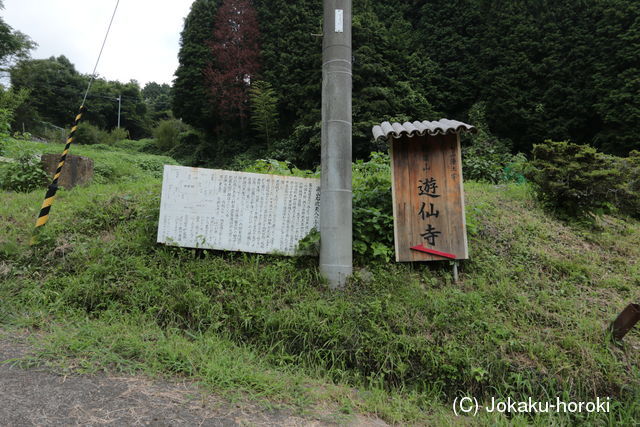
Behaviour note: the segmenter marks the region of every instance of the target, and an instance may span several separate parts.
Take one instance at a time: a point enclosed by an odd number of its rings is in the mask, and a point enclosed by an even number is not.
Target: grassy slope
[[[71,155],[87,156],[94,160],[94,183],[104,183],[125,182],[140,179],[147,179],[151,177],[162,178],[162,164],[178,164],[170,157],[146,154],[123,148],[117,148],[101,144],[92,146],[73,145],[71,149]],[[46,153],[61,154],[64,148],[64,144],[55,144],[21,141],[10,139],[6,147],[4,157],[15,158],[21,153],[28,151],[39,154]]]
[[[367,266],[344,293],[330,293],[319,278],[313,260],[211,253],[197,260],[190,251],[155,246],[160,184],[157,173],[143,168],[133,155],[85,150],[102,168],[121,171],[110,175],[115,182],[62,192],[38,247],[30,249],[27,244],[42,194],[2,194],[0,229],[0,323],[41,328],[50,331],[42,354],[91,371],[105,367],[196,377],[218,390],[233,390],[303,408],[327,401],[346,412],[354,410],[376,413],[391,421],[442,422],[452,419],[447,403],[460,393],[481,396],[592,399],[598,396],[615,396],[614,414],[587,420],[629,422],[640,417],[639,331],[632,331],[621,348],[606,341],[604,329],[622,308],[639,297],[640,223],[607,217],[595,225],[567,225],[546,215],[533,200],[526,185],[495,186],[472,183],[466,185],[472,261],[465,262],[461,282],[454,284],[446,266]],[[519,419],[544,425],[550,420],[542,417]],[[483,416],[487,424],[506,419]]]

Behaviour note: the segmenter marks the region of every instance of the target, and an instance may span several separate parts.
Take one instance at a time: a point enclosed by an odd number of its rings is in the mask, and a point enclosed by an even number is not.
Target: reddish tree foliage
[[[247,116],[249,105],[249,89],[251,80],[255,80],[261,66],[260,55],[259,34],[257,15],[249,0],[224,0],[217,12],[212,40],[209,44],[212,56],[212,61],[206,72],[214,102],[222,119],[240,119],[243,124]]]

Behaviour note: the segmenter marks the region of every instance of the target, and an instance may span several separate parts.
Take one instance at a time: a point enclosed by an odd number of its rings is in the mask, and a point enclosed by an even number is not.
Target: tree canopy
[[[167,119],[171,116],[172,92],[171,86],[168,84],[159,84],[155,82],[148,82],[142,90],[142,96],[150,112],[152,121],[156,122]]]
[[[19,31],[16,31],[10,26],[0,17],[0,72],[6,72],[10,66],[18,60],[27,58],[30,50],[37,46],[27,35]],[[4,9],[4,5],[2,1],[0,1],[0,9]]]
[[[43,121],[62,127],[71,123],[77,112],[88,83],[89,76],[80,74],[64,55],[47,59],[30,59],[20,61],[10,69],[11,85],[16,89],[26,89],[31,92],[27,101],[18,111],[16,121],[30,126]],[[118,97],[122,96],[121,126],[128,130],[132,138],[140,138],[150,135],[150,118],[147,113],[148,107],[143,98],[139,84],[134,81],[124,83],[97,78],[94,82],[86,103],[87,109],[86,120],[103,129],[110,130],[116,127],[118,122]]]
[[[371,140],[370,126],[384,120],[435,120],[443,117],[470,121],[481,105],[486,129],[506,151],[529,153],[533,145],[549,139],[588,144],[608,153],[623,155],[640,148],[640,2],[629,0],[600,0],[596,2],[569,0],[512,0],[494,3],[487,0],[367,0],[354,4],[353,33],[353,82],[354,158],[364,158],[378,146]],[[133,137],[145,136],[162,120],[173,117],[196,128],[199,157],[202,161],[227,166],[237,157],[267,156],[290,161],[304,168],[319,164],[322,36],[322,2],[315,0],[195,0],[182,28],[179,56],[173,87],[151,83],[141,89],[136,82],[123,83],[98,80],[89,98],[91,102],[87,118],[102,128],[111,129],[117,124],[117,97],[122,95],[123,122]],[[0,20],[0,70],[9,64],[12,86],[32,91],[27,103],[18,109],[16,121],[45,120],[60,126],[69,122],[77,110],[88,76],[82,76],[65,56],[33,60],[26,58],[33,42]],[[263,87],[250,88],[258,80]],[[252,124],[258,132],[247,131]]]
[[[221,119],[225,121],[239,119],[242,123],[248,115],[250,82],[256,79],[261,67],[258,24],[255,11],[249,0],[223,0],[216,14],[214,31],[211,39],[208,44],[210,48],[210,63],[205,71],[207,84],[215,107]]]
[[[210,53],[208,44],[212,37],[214,22],[218,1],[214,0],[195,0],[188,15],[185,20],[183,29],[181,33],[180,49],[178,54],[179,66],[175,73],[173,97],[172,104],[174,115],[185,122],[201,129],[208,129],[211,125],[213,110],[205,80],[204,73],[210,62]]]
[[[29,124],[42,120],[52,123],[59,126],[64,126],[72,121],[81,103],[83,90],[86,86],[83,78],[77,71],[72,63],[64,56],[60,56],[47,59],[27,60],[21,61],[10,70],[10,74],[12,87],[19,89],[23,88],[31,91],[31,95],[25,104],[20,108],[16,120]]]
[[[443,117],[467,120],[472,107],[480,102],[486,105],[487,124],[495,136],[510,142],[514,151],[529,152],[533,144],[549,138],[590,144],[610,153],[623,154],[640,146],[638,135],[640,123],[640,3],[628,0],[603,0],[596,2],[556,0],[490,2],[486,0],[412,0],[368,0],[354,4],[354,156],[363,158],[375,147],[370,138],[370,124],[388,119],[437,119]],[[262,69],[260,79],[269,83],[281,101],[277,106],[282,140],[272,143],[272,154],[308,166],[318,162],[320,113],[322,4],[317,1],[254,0],[260,34]],[[203,113],[212,97],[202,97],[207,84],[200,79],[203,65],[219,67],[206,47],[219,29],[213,16],[219,2],[199,0],[195,2],[183,29],[183,44],[174,92],[176,99],[189,99],[191,110]],[[213,127],[222,119],[211,112],[190,122],[202,129]],[[189,87],[177,84],[185,70],[197,63]],[[250,140],[238,147],[245,149],[254,143]]]

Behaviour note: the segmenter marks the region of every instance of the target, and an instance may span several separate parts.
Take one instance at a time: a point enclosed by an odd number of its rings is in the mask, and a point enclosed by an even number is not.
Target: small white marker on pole
[[[340,9],[336,9],[335,14],[335,32],[338,33],[343,33],[344,31],[344,10]]]

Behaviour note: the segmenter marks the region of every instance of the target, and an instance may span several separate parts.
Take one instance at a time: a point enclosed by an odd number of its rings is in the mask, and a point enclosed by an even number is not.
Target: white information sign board
[[[266,254],[272,253],[295,255],[298,244],[314,228],[319,228],[320,180],[303,178],[165,165],[164,170],[160,215],[157,242],[173,246],[246,252]]]

